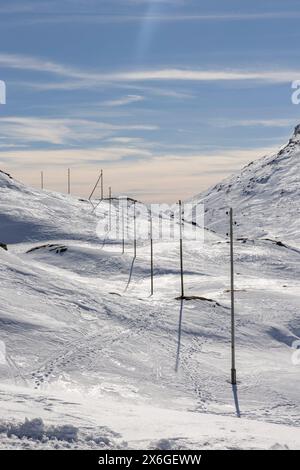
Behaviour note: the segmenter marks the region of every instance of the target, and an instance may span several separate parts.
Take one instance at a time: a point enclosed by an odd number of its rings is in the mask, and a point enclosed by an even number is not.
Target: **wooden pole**
[[[179,202],[179,225],[180,245],[180,265],[181,285],[181,298],[184,298],[184,285],[183,266],[183,253],[182,226],[182,203],[180,199]]]
[[[236,386],[236,375],[235,354],[235,309],[234,300],[235,302],[234,295],[234,264],[233,229],[233,210],[234,209],[230,208],[230,261],[231,283],[231,340],[231,384]]]
[[[41,188],[43,191],[44,187],[44,178],[43,171],[41,171]]]

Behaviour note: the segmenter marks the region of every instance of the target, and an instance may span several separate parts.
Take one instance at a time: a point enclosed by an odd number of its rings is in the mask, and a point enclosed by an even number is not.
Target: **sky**
[[[273,152],[285,143],[300,120],[300,107],[292,103],[292,81],[300,79],[299,47],[300,39],[300,0],[283,0],[241,2],[237,0],[100,0],[0,0],[0,79],[6,83],[6,105],[0,105],[0,168],[25,183],[36,187],[40,186],[40,172],[44,171],[44,184],[47,189],[65,192],[67,188],[67,168],[71,168],[72,194],[88,197],[100,171],[104,169],[106,193],[110,185],[114,195],[127,194],[142,201],[172,202],[194,196],[255,159]]]

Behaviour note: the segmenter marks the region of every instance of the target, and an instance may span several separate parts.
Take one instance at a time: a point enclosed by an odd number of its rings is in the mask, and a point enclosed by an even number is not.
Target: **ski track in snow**
[[[95,227],[107,211],[107,202],[102,202],[95,214],[87,204],[69,196],[32,190],[0,173],[0,220],[3,242],[10,242],[8,253],[0,249],[0,340],[5,346],[5,363],[0,365],[3,427],[0,420],[0,445],[9,448],[55,448],[56,444],[47,438],[49,422],[58,433],[58,422],[74,425],[74,442],[67,442],[63,433],[60,448],[127,448],[296,448],[300,447],[299,365],[292,363],[293,343],[300,339],[299,292],[299,212],[297,201],[299,190],[295,177],[299,173],[300,137],[296,132],[289,144],[277,155],[260,160],[194,200],[195,205],[204,198],[207,204],[205,242],[184,242],[185,292],[195,299],[180,301],[178,242],[154,242],[155,295],[150,298],[149,247],[147,243],[137,244],[137,258],[133,259],[132,244],[127,241],[124,256],[121,245],[105,227],[99,240]],[[229,252],[224,213],[229,204],[234,206],[237,219],[235,249],[237,361],[238,385],[234,389],[230,384],[230,325]],[[42,427],[43,439],[29,437],[35,425]],[[193,229],[186,211],[184,224],[187,231]],[[13,426],[24,438],[12,437],[9,431]],[[25,416],[32,420],[41,417],[43,421],[30,421],[22,426]],[[48,244],[58,245],[62,249],[50,248]],[[91,429],[92,438],[84,432]],[[277,199],[285,192],[286,198]]]

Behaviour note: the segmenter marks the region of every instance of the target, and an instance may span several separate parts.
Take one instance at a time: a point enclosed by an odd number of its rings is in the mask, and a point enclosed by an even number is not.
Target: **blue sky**
[[[60,0],[42,1],[0,0],[0,79],[7,83],[7,105],[0,105],[0,167],[27,183],[38,186],[40,171],[44,170],[46,186],[50,189],[65,191],[66,185],[66,169],[71,166],[74,193],[83,196],[88,195],[99,170],[104,167],[107,184],[111,185],[114,193],[127,193],[142,200],[170,201],[191,196],[205,189],[250,161],[272,151],[285,143],[293,128],[299,121],[299,107],[291,103],[291,82],[300,78],[298,43],[300,38],[300,11],[299,0],[242,2],[230,0]]]

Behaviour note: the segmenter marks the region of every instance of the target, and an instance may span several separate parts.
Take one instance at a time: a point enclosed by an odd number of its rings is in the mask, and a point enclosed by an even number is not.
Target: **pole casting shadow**
[[[136,258],[136,256],[134,256],[132,262],[129,275],[129,278],[126,286],[125,291],[126,292],[130,284],[133,272],[134,265]]]
[[[181,298],[180,303],[179,323],[178,326],[178,338],[177,353],[176,358],[175,371],[178,372],[179,365],[180,359],[181,338],[182,328],[183,307],[184,300],[185,299]]]
[[[232,388],[234,400],[236,410],[236,414],[240,419],[241,415],[239,404],[238,395],[238,390],[237,385],[232,385]]]

